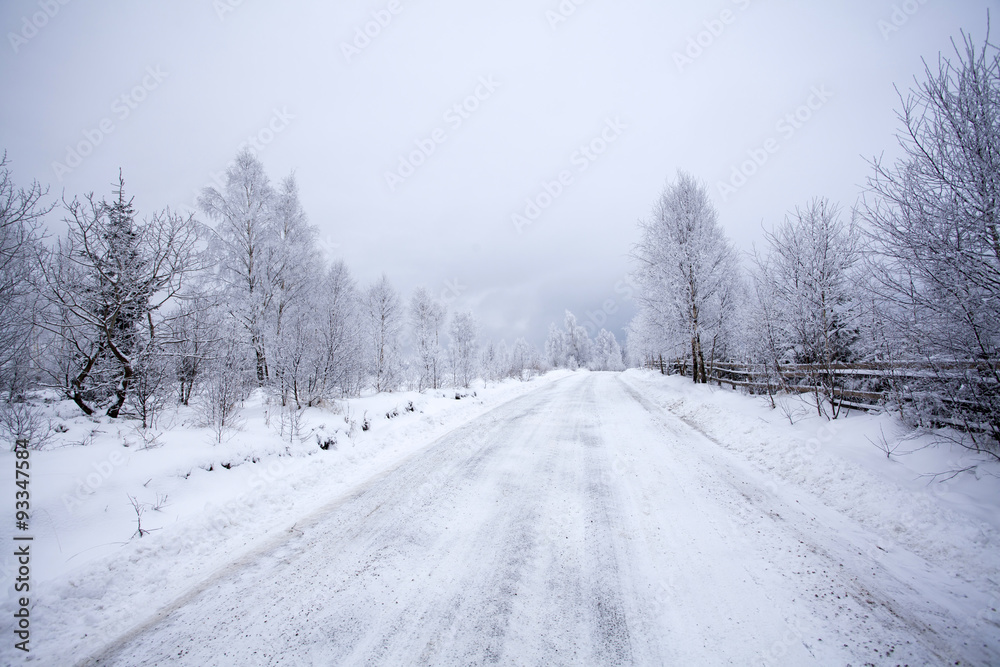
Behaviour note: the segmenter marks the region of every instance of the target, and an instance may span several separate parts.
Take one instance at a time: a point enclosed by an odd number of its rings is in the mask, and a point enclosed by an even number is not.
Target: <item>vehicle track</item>
[[[906,610],[916,594],[897,580],[844,569],[839,551],[855,546],[840,533],[850,520],[813,508],[793,507],[696,430],[648,400],[613,374],[583,374],[568,377],[503,405],[447,435],[390,470],[296,524],[297,529],[214,575],[81,665],[380,665],[499,664],[536,665],[925,663],[968,658],[953,636]]]

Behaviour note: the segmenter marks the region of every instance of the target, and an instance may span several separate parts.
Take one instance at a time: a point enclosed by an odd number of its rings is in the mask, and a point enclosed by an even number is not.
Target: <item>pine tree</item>
[[[68,394],[87,415],[95,411],[90,403],[111,400],[106,414],[118,418],[139,367],[152,368],[150,356],[160,353],[157,347],[170,319],[163,307],[180,296],[188,275],[202,268],[199,250],[200,228],[192,218],[182,218],[166,210],[139,224],[130,199],[126,199],[121,175],[114,203],[97,202],[91,194],[84,202],[75,200],[67,204],[68,233],[44,259],[42,298],[48,303],[39,313],[40,325],[60,339],[64,358],[54,367]]]

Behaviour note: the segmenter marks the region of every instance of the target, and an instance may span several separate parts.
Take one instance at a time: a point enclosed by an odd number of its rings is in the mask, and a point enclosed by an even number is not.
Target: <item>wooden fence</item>
[[[965,379],[972,371],[982,380],[991,365],[980,362],[952,361],[932,364],[916,361],[891,363],[836,363],[828,367],[816,364],[785,364],[777,368],[716,361],[709,370],[709,382],[743,389],[753,394],[772,395],[779,392],[816,393],[831,398],[837,407],[868,411],[892,405],[899,407],[914,400],[932,396],[953,414],[937,414],[933,419],[935,424],[967,429],[990,431],[995,427],[988,422],[996,421],[996,415],[979,403],[955,397],[944,396],[914,387],[930,383]],[[645,367],[666,374],[690,375],[690,362],[686,360],[666,360],[657,357],[646,362]],[[966,418],[955,419],[954,414],[960,411],[981,415],[987,420],[980,425]],[[828,381],[822,387],[816,384],[817,377]]]

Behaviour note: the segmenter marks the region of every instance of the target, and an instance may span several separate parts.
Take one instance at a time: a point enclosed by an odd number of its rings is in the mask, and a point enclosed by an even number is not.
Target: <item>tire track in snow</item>
[[[454,473],[456,467],[464,464],[470,474],[483,466],[481,435],[483,431],[503,429],[512,415],[518,419],[541,410],[557,391],[555,383],[509,401],[446,434],[421,451],[296,523],[300,530],[308,531],[327,519],[331,515],[349,508],[351,515],[368,517],[369,521],[344,521],[339,540],[345,547],[344,554],[357,554],[357,562],[365,563],[354,576],[371,570],[378,562],[378,555],[385,545],[378,545],[378,540],[391,540],[394,526],[381,524],[376,513],[389,500],[386,487],[418,489],[431,472],[441,469]],[[301,543],[304,538],[288,533],[277,537],[239,560],[211,574],[184,594],[93,656],[80,661],[78,665],[103,665],[114,664],[130,644],[162,627],[174,624],[176,614],[201,601],[205,593],[248,570],[286,547],[291,542]],[[394,512],[406,514],[417,512],[429,503],[408,503],[396,500],[390,503]],[[338,641],[345,635],[349,638],[365,632],[364,624],[347,621],[337,633]],[[305,548],[319,548],[317,540],[310,535]],[[464,453],[466,458],[457,462],[452,459],[453,450]],[[261,600],[259,604],[270,604],[272,600]],[[221,627],[213,626],[214,630],[221,631]]]
[[[846,656],[847,661],[883,663],[885,642],[913,638],[913,645],[900,645],[894,659],[919,663],[935,655],[931,639],[907,622],[881,616],[870,589],[892,598],[892,588],[853,585],[830,550],[832,528],[770,493],[696,432],[605,373],[571,376],[514,400],[456,430],[298,525],[302,534],[289,535],[204,582],[158,617],[107,648],[92,664],[268,665],[429,664],[677,664],[724,661],[780,664]],[[842,648],[815,644],[819,633],[858,644]]]
[[[586,525],[586,536],[588,572],[592,585],[592,612],[595,617],[595,653],[601,665],[625,665],[633,663],[630,629],[621,592],[621,585],[625,582],[616,545],[621,538],[616,535],[621,529],[621,500],[615,496],[605,474],[611,464],[598,433],[599,421],[597,414],[593,413],[579,423],[575,436],[585,448],[586,460],[585,497],[588,502],[588,515],[593,517]],[[596,405],[593,377],[588,387],[589,403]]]
[[[627,393],[658,423],[711,471],[711,478],[720,484],[711,496],[741,520],[730,527],[738,535],[746,530],[752,539],[743,543],[752,548],[761,548],[751,542],[755,531],[766,543],[784,535],[789,545],[784,553],[772,547],[768,556],[788,582],[787,587],[798,587],[804,599],[803,610],[827,622],[829,631],[840,635],[846,642],[842,646],[859,659],[875,660],[871,664],[926,663],[956,664],[956,660],[974,663],[991,660],[982,652],[981,643],[964,634],[959,624],[909,584],[899,580],[879,563],[873,561],[870,571],[859,570],[856,556],[866,549],[854,541],[874,538],[848,518],[798,493],[794,506],[760,484],[757,476],[737,464],[733,455],[696,425],[651,402],[626,380],[618,379]],[[780,642],[784,650],[790,641],[804,644],[813,627],[795,616],[787,620],[791,634]],[[698,466],[689,459],[686,467],[694,469]]]
[[[602,443],[595,436],[593,415],[598,411],[593,376],[569,378],[513,401],[445,437],[412,458],[297,525],[303,534],[285,539],[218,574],[107,649],[88,664],[323,664],[599,664],[632,664],[628,597],[633,593],[621,586],[629,574],[620,561],[629,555],[604,541],[621,541],[618,500],[600,479],[608,466]],[[564,500],[583,510],[577,520],[584,523],[558,549],[545,535],[551,512]],[[553,588],[536,584],[555,577],[566,596],[554,603],[546,597]],[[586,424],[576,437],[566,438],[581,422]]]

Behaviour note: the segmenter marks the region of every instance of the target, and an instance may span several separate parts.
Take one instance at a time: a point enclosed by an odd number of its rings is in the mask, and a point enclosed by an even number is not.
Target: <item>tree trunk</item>
[[[701,383],[708,384],[708,379],[702,345],[701,346],[700,335],[697,342],[698,358],[698,366],[700,369]]]
[[[256,370],[258,385],[262,387],[264,386],[267,374],[266,367],[266,363],[263,351],[258,347],[255,346]]]
[[[700,335],[695,334],[692,338],[691,342],[692,358],[692,376],[694,383],[708,383],[705,361],[700,339]]]
[[[696,336],[692,336],[691,341],[692,367],[692,376],[693,382],[697,384],[699,382],[698,361],[697,339]]]
[[[710,355],[709,367],[711,370],[709,374],[711,376],[715,375],[715,362],[716,346],[718,335],[713,336],[712,342],[712,346],[711,350]],[[717,378],[717,382],[720,388],[722,385],[721,379]]]
[[[107,416],[113,418],[118,418],[127,396],[128,390],[133,373],[130,365],[123,368],[123,376],[115,392],[116,396],[115,402],[107,410]]]
[[[82,394],[78,391],[74,391],[72,394],[72,399],[84,413],[88,416],[93,415],[94,411],[92,408],[87,405],[83,399]]]
[[[88,359],[86,364],[79,374],[71,382],[72,391],[71,398],[87,416],[93,415],[94,411],[85,401],[82,394],[84,385],[97,359],[103,351],[103,348],[98,348],[97,352]]]

